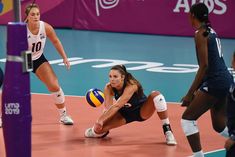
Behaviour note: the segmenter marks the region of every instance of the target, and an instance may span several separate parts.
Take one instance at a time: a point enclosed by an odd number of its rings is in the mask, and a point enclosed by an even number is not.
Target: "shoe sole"
[[[107,131],[104,135],[99,138],[103,138],[106,137],[109,133],[109,131]]]
[[[166,143],[167,145],[174,146],[178,144],[176,142],[172,143],[174,142],[170,143]]]
[[[60,122],[61,124],[66,125],[73,125],[75,123],[65,123],[61,121]]]
[[[109,133],[109,132],[108,130],[105,134],[99,137],[91,137],[84,135],[86,138],[102,138],[106,137]]]

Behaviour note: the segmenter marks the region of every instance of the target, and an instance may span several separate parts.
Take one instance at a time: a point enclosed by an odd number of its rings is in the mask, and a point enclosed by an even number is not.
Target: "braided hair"
[[[201,22],[202,22],[202,28],[203,26],[206,30],[203,34],[203,36],[207,37],[209,35],[210,31],[211,24],[209,20],[209,11],[207,7],[204,3],[197,3],[193,5],[192,5],[190,9],[190,13],[197,19]]]
[[[129,84],[134,85],[135,83],[138,87],[137,95],[140,96],[144,95],[143,94],[143,90],[142,86],[139,81],[135,79],[131,73],[127,72],[126,67],[123,65],[116,65],[112,67],[111,70],[117,70],[122,74],[120,75],[124,75],[125,76],[124,80],[124,84]]]

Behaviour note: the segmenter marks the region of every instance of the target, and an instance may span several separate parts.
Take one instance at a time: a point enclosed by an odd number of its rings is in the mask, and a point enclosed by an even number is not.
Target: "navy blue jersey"
[[[145,94],[141,95],[139,95],[135,92],[127,103],[128,104],[126,104],[119,110],[124,110],[126,109],[131,110],[136,108],[137,107],[138,107],[144,103],[147,99],[146,95]],[[121,95],[122,95],[125,88],[125,84],[123,87],[123,89],[121,93],[117,93],[119,92],[115,89],[113,89],[114,93],[114,97],[117,101]]]
[[[211,28],[209,29],[211,30],[208,36],[208,68],[205,76],[203,80],[203,84],[210,88],[217,89],[229,89],[229,88],[232,83],[232,77],[228,70],[228,69],[224,61],[223,56],[221,49],[221,44],[219,39],[217,36],[216,32]]]

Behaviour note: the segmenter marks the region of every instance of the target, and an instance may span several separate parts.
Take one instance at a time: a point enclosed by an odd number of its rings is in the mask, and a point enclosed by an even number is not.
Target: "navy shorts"
[[[212,88],[208,86],[207,82],[205,82],[201,85],[200,90],[201,91],[202,91],[211,95],[218,98],[223,98],[227,96],[229,92],[229,87],[227,88]]]
[[[140,114],[141,106],[142,108],[143,104],[139,104],[141,105],[136,106],[133,108],[124,107],[122,108],[118,111],[123,117],[126,121],[126,123],[129,123],[135,121],[142,121],[146,120],[142,118]]]
[[[39,57],[39,58],[33,61],[33,73],[37,72],[36,71],[40,66],[42,64],[45,62],[49,62],[48,61],[43,54]]]

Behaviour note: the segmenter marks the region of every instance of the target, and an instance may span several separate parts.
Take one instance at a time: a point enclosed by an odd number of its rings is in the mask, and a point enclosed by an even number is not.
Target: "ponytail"
[[[207,37],[209,34],[211,30],[209,27],[211,27],[211,24],[208,18],[208,15],[206,20],[205,18],[205,28],[206,30],[203,34],[204,37]]]
[[[204,37],[207,37],[209,35],[210,31],[211,31],[209,27],[211,27],[211,26],[208,15],[209,15],[209,11],[207,7],[204,3],[197,3],[193,5],[192,5],[190,9],[190,13],[197,19],[202,23],[202,28],[203,26],[206,30],[203,34]]]

